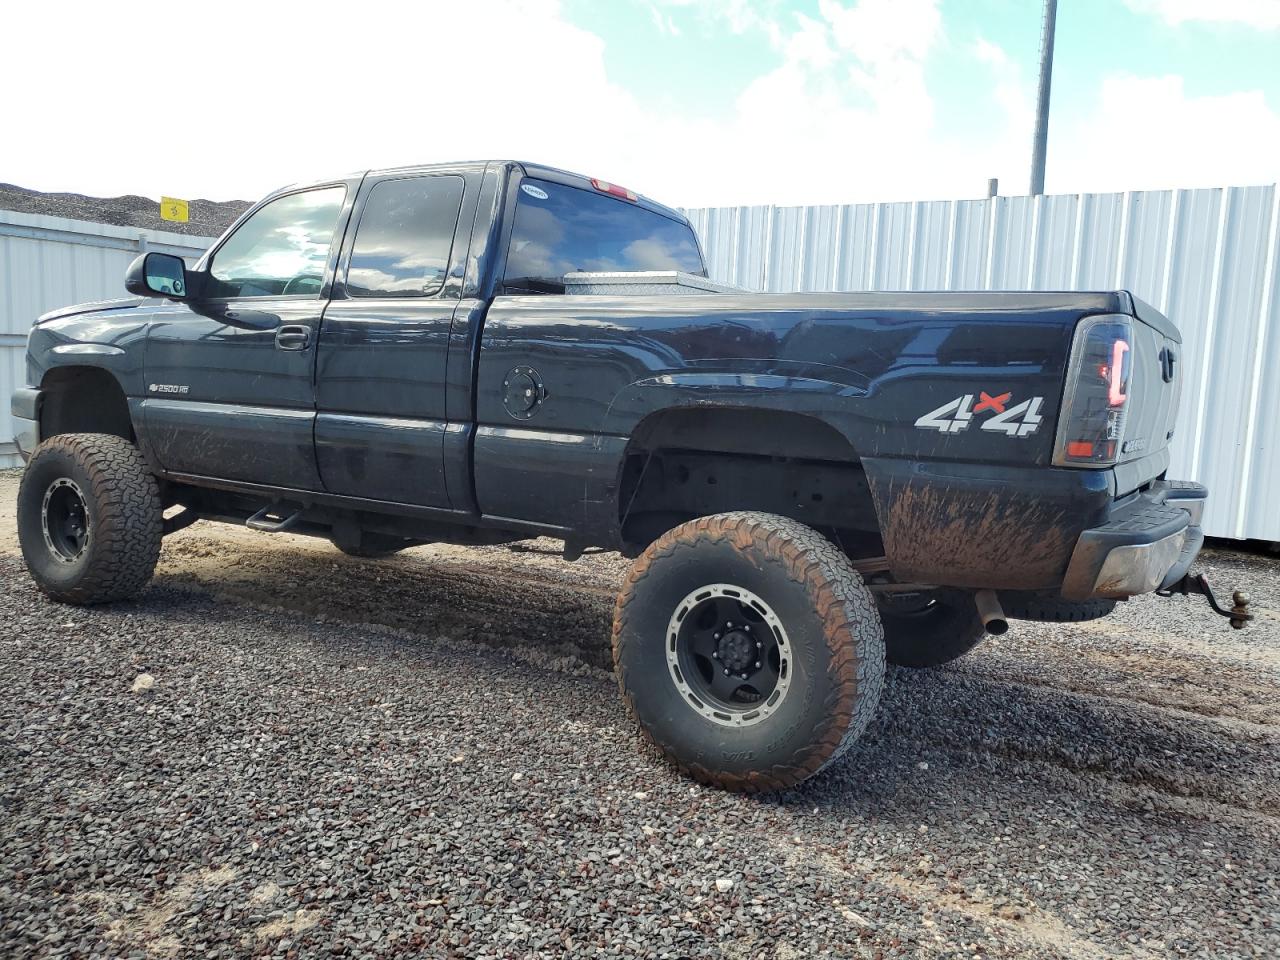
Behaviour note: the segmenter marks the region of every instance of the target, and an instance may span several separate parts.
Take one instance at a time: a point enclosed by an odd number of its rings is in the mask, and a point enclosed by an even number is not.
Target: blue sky
[[[1279,141],[1225,124],[1166,132],[1154,151],[1132,143],[1114,121],[1131,113],[1135,129],[1147,104],[1143,82],[1166,94],[1161,104],[1175,121],[1194,121],[1217,100],[1252,96],[1253,119],[1273,133],[1280,110],[1280,0],[1061,0],[1058,17],[1047,190],[1065,192],[1275,180],[1280,173]],[[873,8],[875,3],[821,3],[817,0],[745,3],[642,0],[608,3],[567,0],[565,17],[602,37],[610,78],[646,101],[677,113],[715,119],[732,112],[744,89],[768,71],[786,68],[787,51],[770,32],[790,33],[805,20],[828,26],[835,8]],[[1000,142],[991,173],[1001,175],[1002,192],[1025,193],[1043,9],[1039,0],[897,0],[893,5],[937,12],[935,35],[918,61],[932,105],[929,130],[937,143]],[[1117,164],[1114,172],[1081,168],[1076,156],[1085,144],[1090,150],[1125,151],[1142,160]],[[917,189],[890,188],[896,197],[946,196],[930,186],[946,178],[926,178]],[[1198,155],[1173,164],[1161,149],[1179,148]],[[847,195],[886,197],[878,187],[853,187]],[[855,86],[847,92],[850,102],[866,106],[868,96]],[[1200,141],[1221,138],[1221,153]],[[1227,156],[1237,144],[1253,156]]]
[[[76,2],[18,5],[9,13],[13,35],[59,35],[60,69],[49,71],[41,44],[16,45],[0,62],[0,82],[13,89],[37,88],[7,105],[9,140],[0,156],[0,179],[46,190],[248,199],[285,183],[366,167],[498,156],[527,158],[580,170],[680,205],[824,203],[979,196],[992,175],[1010,195],[1027,189],[1041,0],[469,0],[311,2],[224,0],[215,8],[167,7],[163,32],[182,52],[167,57],[136,28],[146,4]],[[1060,0],[1047,190],[1061,192],[1261,183],[1280,180],[1280,0]],[[145,51],[147,69],[121,69],[130,49]],[[131,115],[126,104],[149,101],[147,111]]]
[[[1124,71],[1140,76],[1181,75],[1188,96],[1218,96],[1251,89],[1261,90],[1273,110],[1280,111],[1280,28],[1259,29],[1247,19],[1205,19],[1173,22],[1158,15],[1158,5],[1127,4],[1120,0],[1062,0],[1057,21],[1054,110],[1073,117],[1086,116],[1095,108],[1104,75]],[[766,31],[748,28],[736,33],[706,5],[625,0],[611,3],[571,0],[563,8],[568,19],[598,34],[606,43],[606,61],[612,79],[650,101],[712,116],[731,110],[740,91],[767,68],[781,65],[784,55],[770,45]],[[1030,91],[1038,66],[1043,10],[1039,0],[947,0],[936,5],[941,12],[944,33],[927,65],[927,77],[938,106],[940,127],[961,132],[976,125],[999,123],[997,104],[990,99],[991,77],[973,66],[972,45],[984,40],[1001,48],[1018,67]],[[818,0],[744,5],[784,26],[799,16],[821,20]],[[1270,17],[1280,22],[1280,3],[1261,3],[1257,22],[1269,22],[1266,6],[1276,8]],[[1206,9],[1217,5],[1211,0],[1198,0]]]

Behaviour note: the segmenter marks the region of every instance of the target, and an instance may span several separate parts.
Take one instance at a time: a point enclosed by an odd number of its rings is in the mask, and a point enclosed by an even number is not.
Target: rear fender
[[[804,415],[835,429],[848,442],[850,437],[830,417],[831,410],[846,406],[846,401],[865,396],[865,387],[809,377],[727,371],[675,372],[636,381],[615,396],[609,406],[601,432],[596,437],[595,459],[601,466],[588,474],[585,493],[586,527],[595,538],[616,542],[620,536],[616,498],[621,485],[621,474],[630,441],[640,423],[655,414],[678,409],[764,409]],[[739,436],[739,449],[750,450],[751,438]],[[847,459],[847,451],[832,451],[830,459]]]

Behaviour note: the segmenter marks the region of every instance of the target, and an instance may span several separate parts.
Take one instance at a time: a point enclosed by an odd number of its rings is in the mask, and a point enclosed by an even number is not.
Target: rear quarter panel
[[[1121,298],[1111,294],[947,294],[728,295],[637,297],[553,296],[499,297],[485,317],[476,383],[476,488],[480,509],[488,515],[517,516],[570,530],[586,527],[597,541],[616,533],[615,487],[629,436],[644,417],[671,406],[701,405],[786,409],[819,418],[839,431],[862,459],[972,463],[1019,468],[1048,467],[1072,330],[1081,315],[1120,310]],[[983,391],[1008,406],[1039,396],[1042,424],[1022,437],[974,428],[951,433],[915,426],[921,416],[966,394],[978,402]],[[533,366],[545,386],[546,399],[527,422],[512,417],[504,407],[503,381],[516,366]]]

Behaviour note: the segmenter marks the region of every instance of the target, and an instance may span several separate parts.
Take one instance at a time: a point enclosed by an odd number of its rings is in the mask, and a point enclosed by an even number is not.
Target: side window
[[[463,192],[464,179],[456,176],[432,176],[382,181],[375,185],[366,199],[354,239],[347,279],[347,293],[353,297],[418,297],[435,295],[442,288],[446,275]]]
[[[265,205],[244,222],[215,254],[210,267],[211,281],[208,292],[209,297],[253,297],[283,295],[316,296],[320,291],[346,189],[343,185],[283,196]]]

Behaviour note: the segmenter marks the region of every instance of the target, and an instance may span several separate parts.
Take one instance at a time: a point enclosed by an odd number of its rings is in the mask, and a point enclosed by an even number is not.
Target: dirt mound
[[[135,195],[101,198],[71,193],[46,193],[0,182],[0,209],[115,225],[167,231],[189,235],[207,237],[220,235],[251,203],[244,201],[215,202],[201,199],[190,202],[188,223],[180,223],[161,220],[157,200]]]

